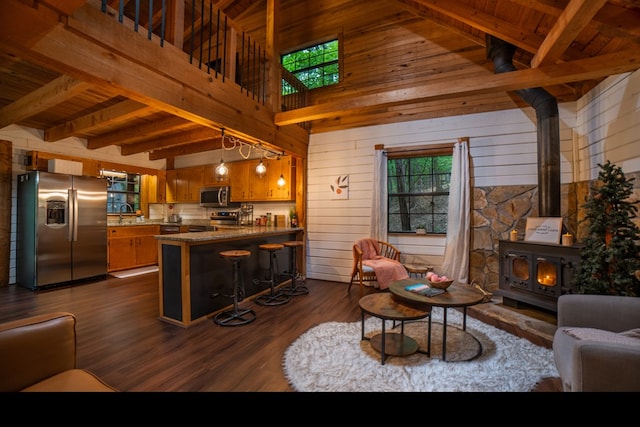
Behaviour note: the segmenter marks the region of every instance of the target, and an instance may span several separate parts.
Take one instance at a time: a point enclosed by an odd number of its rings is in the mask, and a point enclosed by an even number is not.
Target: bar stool
[[[291,299],[291,295],[286,294],[280,290],[275,290],[276,278],[279,278],[279,270],[277,260],[276,252],[284,248],[283,244],[271,243],[268,244],[263,244],[259,245],[259,249],[267,251],[269,254],[270,261],[269,266],[269,280],[265,281],[270,284],[271,291],[267,294],[262,294],[255,299],[256,304],[268,306],[273,306],[285,304]]]
[[[247,324],[255,320],[256,316],[255,312],[250,309],[239,309],[238,306],[240,287],[244,285],[241,278],[242,274],[240,268],[240,263],[241,259],[250,257],[251,252],[246,250],[229,250],[218,253],[221,257],[232,262],[233,280],[233,309],[220,312],[213,319],[215,323],[221,326],[235,326]]]
[[[289,286],[283,288],[283,292],[287,293],[289,295],[294,296],[305,295],[309,293],[309,289],[305,286],[304,286],[304,280],[298,278],[299,272],[298,274],[296,256],[298,247],[302,247],[305,242],[296,240],[294,241],[283,242],[283,245],[290,248],[290,262],[291,268],[290,270],[291,282]],[[303,285],[299,285],[298,282],[302,282]]]

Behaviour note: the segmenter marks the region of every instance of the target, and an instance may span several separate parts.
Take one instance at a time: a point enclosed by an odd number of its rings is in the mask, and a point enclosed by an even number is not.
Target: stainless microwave
[[[199,201],[201,207],[215,208],[218,207],[227,207],[230,202],[230,186],[216,186],[214,187],[202,187],[200,190],[200,197]]]

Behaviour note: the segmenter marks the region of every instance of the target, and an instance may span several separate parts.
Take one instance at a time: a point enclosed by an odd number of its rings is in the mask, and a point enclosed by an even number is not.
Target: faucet
[[[133,209],[131,205],[127,203],[125,203],[121,205],[119,211],[119,224],[122,224],[123,220],[123,219],[122,212],[123,214],[122,208],[125,207],[125,213],[127,208],[129,208],[133,213]]]

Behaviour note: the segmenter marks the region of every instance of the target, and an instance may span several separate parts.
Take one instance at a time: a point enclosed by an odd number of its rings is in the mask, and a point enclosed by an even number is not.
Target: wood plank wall
[[[370,212],[373,194],[371,186],[373,175],[374,146],[381,143],[386,147],[403,147],[456,141],[459,137],[468,136],[470,140],[471,171],[472,185],[477,187],[537,184],[537,143],[535,110],[529,108],[418,121],[317,134],[311,136],[308,161],[307,276],[316,279],[349,282],[352,265],[351,246],[355,240],[370,235]],[[605,157],[610,158],[629,172],[640,171],[640,105],[638,101],[640,82],[640,71],[605,81],[579,103],[560,104],[561,183],[597,178],[597,164]],[[445,242],[443,237],[391,234],[388,240],[400,248],[405,256],[422,258],[436,267],[441,266]],[[349,200],[332,200],[328,185],[331,179],[344,174],[349,175]]]

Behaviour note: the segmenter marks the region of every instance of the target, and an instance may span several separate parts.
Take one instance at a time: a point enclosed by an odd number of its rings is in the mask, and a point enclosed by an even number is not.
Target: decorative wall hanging
[[[332,199],[349,199],[349,175],[341,175],[336,178],[332,178],[330,184],[330,188],[332,195]]]

